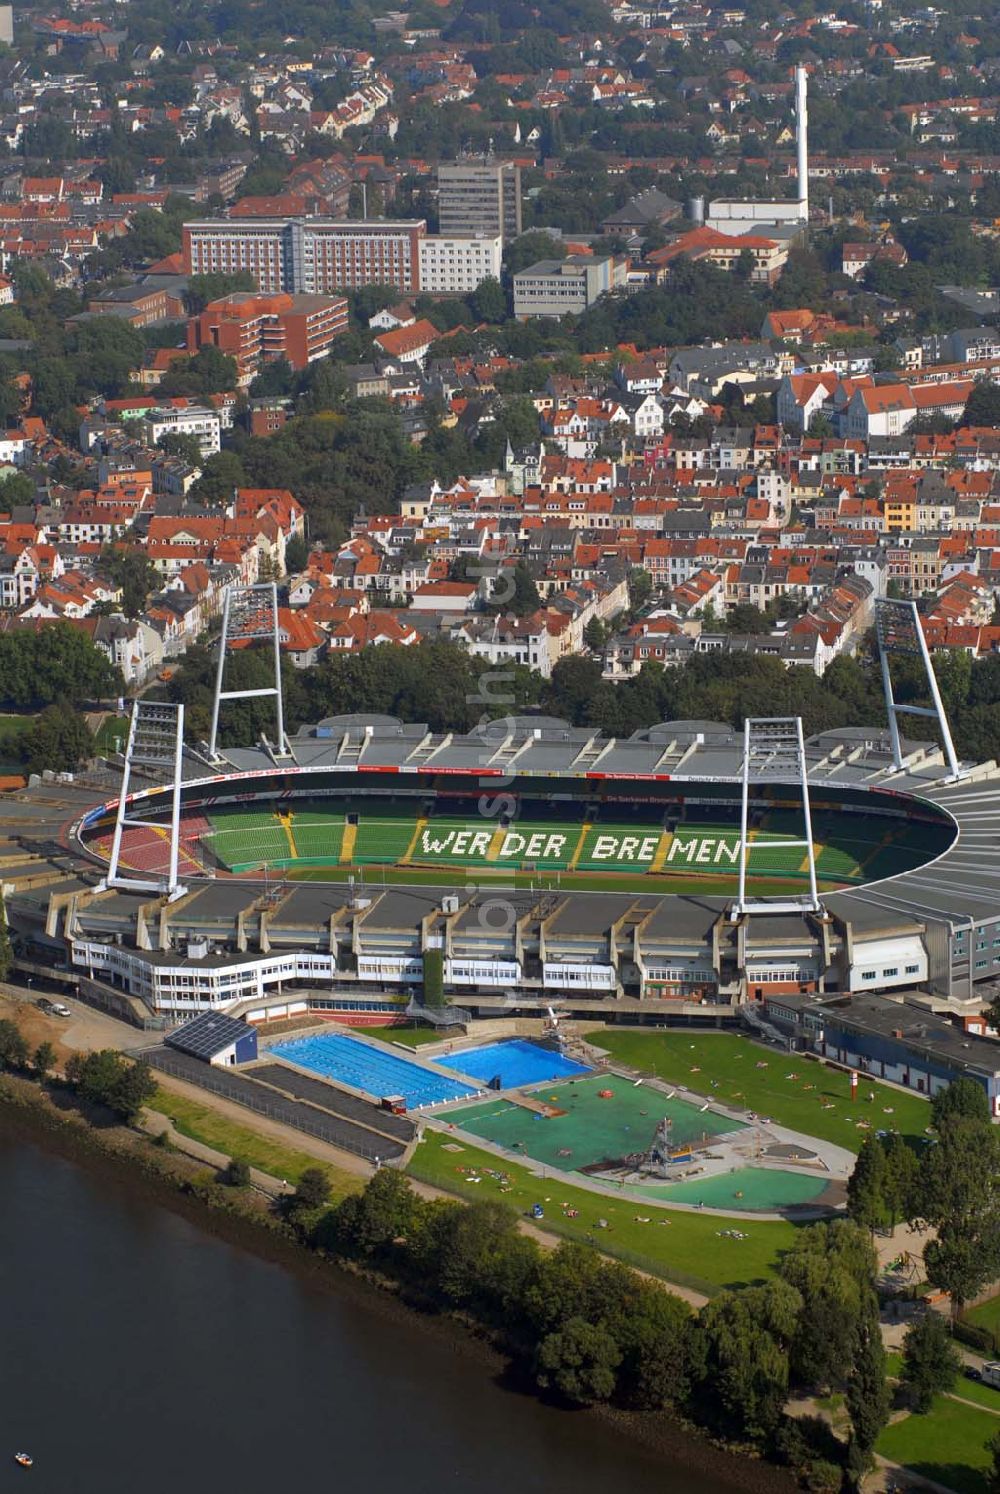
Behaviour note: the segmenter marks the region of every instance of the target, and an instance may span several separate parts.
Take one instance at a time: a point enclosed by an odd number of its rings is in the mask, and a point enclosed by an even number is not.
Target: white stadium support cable
[[[747,718],[744,727],[741,785],[741,815],[738,893],[731,910],[731,919],[735,921],[747,914],[821,912],[817,886],[807,772],[801,717],[780,718]],[[787,783],[790,779],[798,782],[801,794],[804,833],[802,837],[751,843],[749,839],[749,807],[751,786],[768,781]],[[747,897],[747,870],[753,851],[800,848],[806,853],[809,882],[809,893],[794,897],[752,898]]]

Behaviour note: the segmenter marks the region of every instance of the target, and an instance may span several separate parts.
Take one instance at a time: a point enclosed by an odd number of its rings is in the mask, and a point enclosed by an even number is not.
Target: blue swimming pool
[[[438,1075],[391,1053],[380,1050],[345,1035],[329,1033],[294,1040],[271,1047],[271,1053],[329,1079],[347,1084],[376,1098],[394,1095],[403,1095],[410,1110],[471,1096],[477,1091],[469,1085],[443,1075]]]
[[[488,1084],[498,1075],[503,1089],[590,1074],[591,1070],[555,1051],[525,1040],[511,1039],[465,1050],[445,1058],[435,1059],[442,1067]]]

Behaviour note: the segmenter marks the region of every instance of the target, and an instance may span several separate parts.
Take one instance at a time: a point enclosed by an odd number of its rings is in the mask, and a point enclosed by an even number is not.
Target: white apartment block
[[[424,236],[419,245],[420,288],[425,293],[463,295],[471,293],[487,278],[500,279],[503,241],[501,234],[464,234]]]
[[[185,408],[159,408],[150,410],[142,420],[144,434],[149,444],[154,447],[164,435],[173,433],[191,435],[198,440],[203,456],[207,457],[221,450],[221,418],[217,412],[202,407],[192,406]]]

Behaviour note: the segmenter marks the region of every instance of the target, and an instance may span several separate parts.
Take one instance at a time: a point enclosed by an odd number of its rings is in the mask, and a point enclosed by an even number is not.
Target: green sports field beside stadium
[[[626,891],[654,886],[661,892],[730,892],[735,886],[741,850],[737,810],[726,806],[669,810],[657,805],[616,806],[596,811],[593,806],[551,805],[545,814],[539,805],[502,824],[430,803],[388,798],[377,803],[361,798],[351,801],[329,799],[210,809],[196,837],[208,860],[235,874],[270,871],[325,880],[374,869],[373,881],[431,884],[439,874],[461,869],[489,882],[495,876],[525,886],[543,879],[567,888]],[[817,805],[812,814],[817,873],[821,891],[861,884],[905,871],[932,857],[941,847],[941,829],[918,819],[837,811]],[[758,893],[799,890],[806,882],[807,866],[803,848],[782,843],[802,836],[801,815],[792,807],[777,807],[753,814],[750,830],[749,882]]]

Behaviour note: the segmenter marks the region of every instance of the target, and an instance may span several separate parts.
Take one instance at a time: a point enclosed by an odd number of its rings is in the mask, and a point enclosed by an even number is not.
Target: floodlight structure
[[[106,883],[107,887],[164,893],[174,897],[180,890],[178,873],[184,706],[138,699],[134,702],[124,756],[124,765]],[[145,879],[120,872],[120,862],[123,831],[127,828],[150,828],[150,821],[142,819],[130,812],[128,801],[134,767],[150,768],[158,777],[166,770],[171,776],[171,811],[168,873],[166,879]]]
[[[957,759],[950,730],[916,603],[904,600],[880,599],[875,603],[875,626],[894,765],[900,771],[904,766],[898,719],[900,713],[936,720],[949,769],[948,782],[955,781],[964,776]],[[897,702],[894,696],[889,657],[893,653],[915,657],[921,660],[933,707],[925,707]]]
[[[217,742],[220,703],[227,700],[269,697],[275,698],[277,733],[275,751],[277,755],[287,755],[288,751],[284,728],[281,682],[281,666],[277,587],[274,582],[230,586],[225,592],[209,744],[209,757],[218,759]],[[270,639],[273,644],[274,685],[262,688],[227,691],[223,689],[225,664],[228,645],[232,642]]]
[[[800,717],[749,718],[745,721],[742,772],[738,894],[731,912],[733,922],[748,913],[821,912],[817,888],[814,850],[802,722]],[[801,790],[804,833],[802,837],[751,843],[749,839],[749,804],[751,785],[769,781],[788,782],[790,778],[798,781]],[[748,898],[746,888],[748,868],[753,852],[796,847],[805,853],[809,882],[808,894],[785,898]]]

